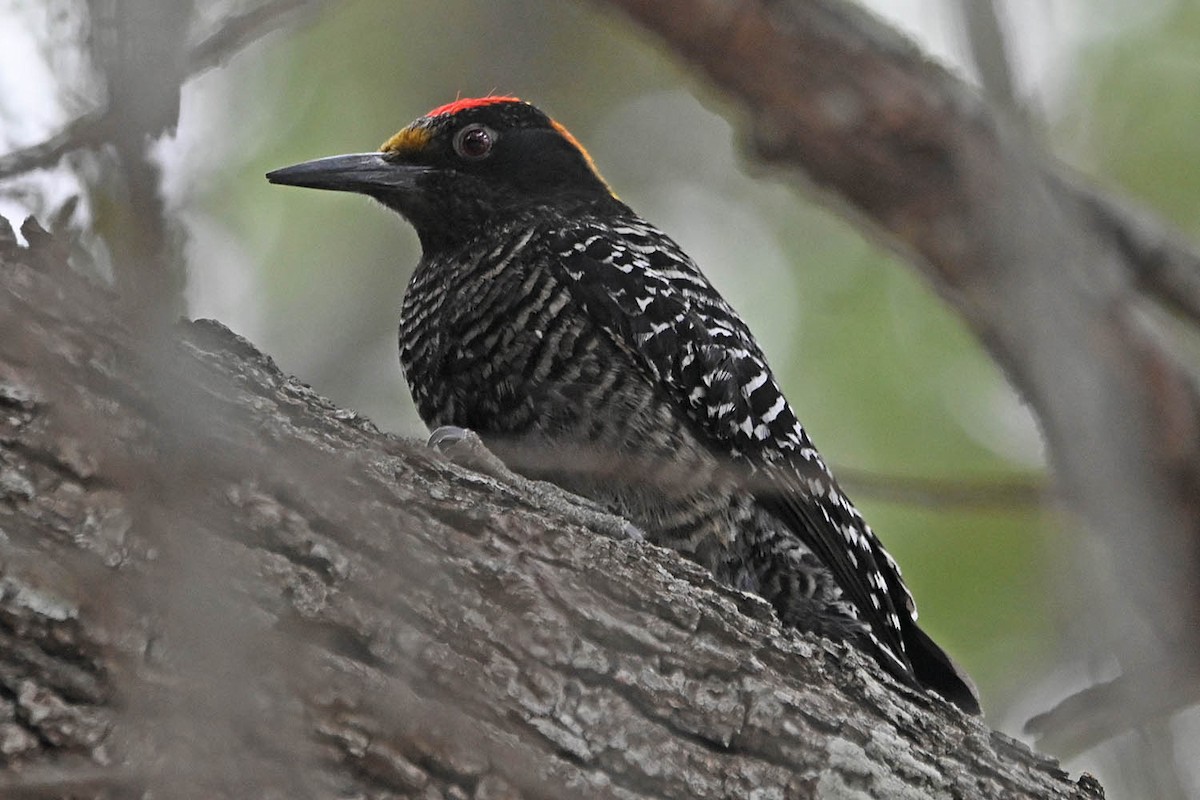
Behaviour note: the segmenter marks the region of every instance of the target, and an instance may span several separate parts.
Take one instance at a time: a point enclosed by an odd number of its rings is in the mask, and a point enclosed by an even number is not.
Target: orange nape
[[[617,197],[615,193],[599,171],[592,157],[588,151],[570,132],[565,126],[555,120],[551,119],[551,124],[557,132],[580,152],[588,166],[597,178],[601,181],[613,197]]]

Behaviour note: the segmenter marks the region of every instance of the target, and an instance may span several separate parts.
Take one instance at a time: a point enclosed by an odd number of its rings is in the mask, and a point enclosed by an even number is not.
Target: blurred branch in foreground
[[[1023,115],[1003,26],[994,0],[951,0],[961,20],[966,42],[977,74],[984,90],[984,95],[1000,110],[1019,118]]]
[[[162,195],[160,168],[149,152],[152,142],[176,128],[180,105],[180,91],[185,75],[184,56],[193,3],[180,0],[165,3],[154,0],[89,0],[91,60],[103,79],[106,97],[106,137],[95,157],[101,176],[88,182],[95,231],[102,236],[110,256],[115,288],[137,323],[161,314],[164,322],[178,317],[183,312],[184,266]]]
[[[1026,510],[1045,505],[1050,486],[1044,481],[1036,478],[958,480],[891,475],[835,466],[834,472],[854,495],[892,503],[943,510],[974,511],[989,511]]]

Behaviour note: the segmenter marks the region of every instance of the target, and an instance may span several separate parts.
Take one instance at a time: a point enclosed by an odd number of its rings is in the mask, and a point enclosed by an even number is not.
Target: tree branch
[[[190,75],[221,65],[233,55],[263,36],[280,29],[288,17],[294,25],[295,19],[306,14],[314,13],[327,4],[329,0],[267,0],[248,11],[228,17],[219,28],[192,48],[189,59]]]
[[[74,120],[57,133],[38,143],[0,156],[0,180],[29,172],[54,166],[63,156],[80,149],[94,147],[104,143],[109,135],[109,121],[105,109],[85,113]]]
[[[30,250],[0,248],[0,758],[10,767],[0,777],[4,797],[88,797],[149,793],[159,797],[319,797],[387,794],[429,797],[797,797],[854,792],[860,796],[1101,798],[1095,781],[1070,782],[1058,766],[931,696],[901,687],[851,649],[781,629],[765,603],[725,588],[673,552],[607,537],[550,512],[542,497],[448,463],[425,448],[380,434],[369,422],[334,407],[216,323],[195,323],[155,338],[128,329],[114,309],[114,297],[72,273],[52,238],[32,231]]]
[[[954,480],[881,474],[850,468],[835,466],[832,472],[838,476],[841,484],[851,490],[854,496],[913,506],[942,510],[975,511],[999,511],[1026,510],[1043,505],[1047,499],[1048,485],[1040,479],[1006,479]]]
[[[985,94],[998,108],[1019,118],[1023,112],[1018,96],[1002,23],[994,0],[954,0],[953,4],[962,22],[970,54]]]

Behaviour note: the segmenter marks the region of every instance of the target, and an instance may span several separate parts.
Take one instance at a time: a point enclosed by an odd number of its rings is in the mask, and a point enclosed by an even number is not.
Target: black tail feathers
[[[971,680],[929,636],[913,623],[904,632],[906,650],[917,682],[925,688],[936,693],[969,714],[981,714],[981,709],[977,691]]]

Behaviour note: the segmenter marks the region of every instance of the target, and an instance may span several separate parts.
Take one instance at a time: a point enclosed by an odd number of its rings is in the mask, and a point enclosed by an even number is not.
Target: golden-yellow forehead
[[[419,153],[427,147],[432,138],[432,132],[424,126],[410,125],[391,137],[381,145],[380,151],[403,156]]]

